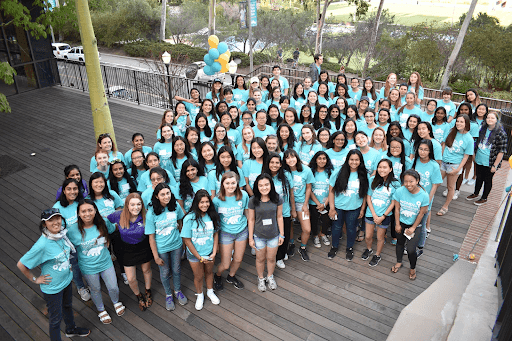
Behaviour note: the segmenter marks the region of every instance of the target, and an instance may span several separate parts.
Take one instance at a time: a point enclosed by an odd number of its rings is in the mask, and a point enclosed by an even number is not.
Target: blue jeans
[[[337,220],[333,220],[332,225],[332,247],[338,248],[339,244],[339,240],[342,235],[342,228],[344,223],[346,224],[347,238],[347,249],[352,248],[355,242],[356,236],[357,235],[358,217],[361,211],[361,207],[353,210],[344,210],[336,208]]]
[[[50,294],[42,293],[47,305],[49,318],[49,333],[51,341],[61,341],[60,326],[62,319],[64,319],[67,331],[74,329],[75,325],[72,307],[72,284],[70,284],[60,292],[55,294]]]
[[[95,305],[98,311],[101,312],[105,310],[102,298],[100,276],[103,280],[108,290],[110,297],[114,305],[119,302],[119,288],[117,283],[117,279],[115,271],[113,264],[111,267],[107,269],[102,272],[95,274],[84,275],[88,283],[90,288],[91,298]]]
[[[427,224],[427,220],[430,213],[430,211],[426,211],[428,212],[424,215],[420,224],[420,226],[418,226],[419,236],[418,247],[424,247],[425,245],[427,233],[427,229],[426,228]]]
[[[78,260],[77,255],[76,253],[72,253],[70,258],[70,262],[72,267],[73,281],[78,289],[84,288],[86,287],[83,281],[82,274],[80,269],[78,265]]]
[[[182,247],[162,254],[159,253],[159,257],[164,261],[164,266],[159,266],[160,274],[160,278],[167,296],[172,295],[172,291],[170,283],[171,271],[172,271],[173,282],[174,286],[174,291],[177,292],[181,290],[181,261]]]

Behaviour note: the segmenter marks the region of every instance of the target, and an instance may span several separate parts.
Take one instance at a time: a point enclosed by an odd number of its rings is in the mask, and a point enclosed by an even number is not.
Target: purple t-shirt
[[[118,228],[122,241],[128,244],[137,244],[146,238],[145,229],[141,215],[138,215],[136,222],[129,222],[129,228]],[[119,224],[121,214],[123,210],[119,210],[114,212],[107,217],[110,222],[114,224]]]

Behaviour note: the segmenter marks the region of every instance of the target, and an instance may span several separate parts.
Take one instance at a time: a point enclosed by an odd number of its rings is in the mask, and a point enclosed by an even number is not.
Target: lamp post
[[[238,65],[234,60],[232,60],[228,63],[229,69],[228,67],[228,71],[231,76],[232,80],[232,83],[235,87],[236,85],[234,83],[234,77],[236,73]]]
[[[170,108],[173,109],[172,95],[171,84],[171,79],[169,71],[169,68],[171,60],[171,54],[169,54],[166,50],[162,55],[162,62],[165,64],[168,78],[168,92],[169,98]]]

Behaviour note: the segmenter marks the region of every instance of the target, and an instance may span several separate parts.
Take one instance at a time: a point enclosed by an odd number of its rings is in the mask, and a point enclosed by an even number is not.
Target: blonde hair
[[[224,185],[225,180],[232,178],[236,178],[237,186],[235,192],[235,196],[236,200],[241,200],[243,196],[239,185],[240,178],[239,180],[239,175],[232,171],[228,171],[222,175],[220,189],[219,193],[217,195],[220,200],[225,201],[226,199],[226,191],[223,185]]]
[[[129,228],[130,226],[130,218],[131,214],[128,207],[131,199],[137,199],[141,201],[142,206],[140,214],[141,215],[143,220],[143,224],[145,224],[145,218],[146,214],[143,202],[141,196],[137,193],[131,193],[126,197],[124,207],[121,213],[119,223],[119,227],[125,229]]]
[[[388,147],[386,139],[386,133],[383,128],[378,126],[378,127],[375,128],[372,134],[370,144],[369,142],[369,147],[375,147],[374,136],[375,131],[379,130],[382,131],[384,138],[381,144],[381,147],[382,151],[387,151],[388,149]]]

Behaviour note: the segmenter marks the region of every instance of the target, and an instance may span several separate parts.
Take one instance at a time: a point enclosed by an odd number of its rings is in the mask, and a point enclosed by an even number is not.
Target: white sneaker
[[[204,300],[204,294],[202,293],[200,294],[196,294],[197,297],[196,300],[195,306],[196,310],[201,310],[203,308]]]
[[[92,298],[91,297],[89,290],[86,288],[80,288],[79,287],[78,292],[80,296],[83,301],[88,301]]]
[[[207,291],[207,295],[210,300],[211,300],[212,304],[216,305],[220,304],[220,300],[215,294],[213,289],[208,289]]]
[[[288,255],[286,252],[283,260],[286,261],[288,260]]]
[[[323,244],[327,246],[331,244],[330,243],[329,238],[325,235],[321,237],[322,239]]]
[[[265,292],[266,290],[266,278],[258,278],[258,290],[262,292]]]
[[[452,200],[457,200],[459,196],[460,192],[459,190],[455,190],[455,192]]]
[[[123,280],[124,284],[127,285],[129,284],[126,273],[121,273]]]
[[[272,274],[271,276],[267,277],[268,285],[269,289],[273,290],[277,289],[277,284],[275,280],[274,281],[274,277]]]
[[[251,253],[254,257],[256,254],[256,249],[252,248],[251,249]]]
[[[476,181],[476,180],[472,178],[473,179],[469,179],[467,182],[467,185],[471,185],[469,186],[475,185]]]
[[[315,236],[314,241],[314,246],[318,248],[322,247],[321,246],[320,240],[318,236]]]
[[[468,179],[464,178],[462,182],[462,185],[466,184],[467,182],[468,184]]]
[[[276,262],[276,266],[281,269],[284,269],[286,267],[284,262],[283,260],[279,260]]]
[[[443,191],[442,194],[445,198],[448,194],[448,189],[447,189]]]

